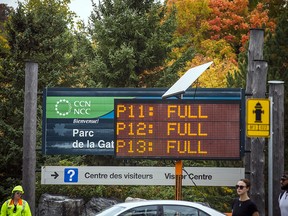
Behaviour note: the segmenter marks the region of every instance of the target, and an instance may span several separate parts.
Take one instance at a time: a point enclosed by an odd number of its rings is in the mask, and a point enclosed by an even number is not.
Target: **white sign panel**
[[[76,185],[74,184],[83,185],[175,185],[175,167],[150,167],[106,166],[74,167],[52,166],[43,166],[41,174],[41,184],[49,184],[60,185],[67,184]],[[203,167],[185,167],[183,173],[183,177],[182,186],[234,186],[240,178],[244,178],[245,173],[244,168],[225,168]]]

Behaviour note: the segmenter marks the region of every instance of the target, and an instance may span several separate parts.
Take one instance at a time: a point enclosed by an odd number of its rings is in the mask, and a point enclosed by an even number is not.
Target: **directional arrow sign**
[[[50,175],[54,177],[55,180],[59,175],[57,172],[53,172],[55,173]]]
[[[175,167],[150,167],[106,166],[73,167],[53,166],[42,167],[41,178],[41,184],[51,184],[58,185],[69,184],[73,185],[77,184],[82,185],[175,185]],[[183,174],[183,186],[234,186],[238,180],[244,178],[244,168],[226,168],[204,167],[185,167]],[[55,178],[55,173],[59,174],[59,178]]]

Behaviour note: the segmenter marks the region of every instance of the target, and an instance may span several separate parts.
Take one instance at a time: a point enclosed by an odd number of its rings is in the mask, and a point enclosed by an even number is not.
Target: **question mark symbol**
[[[73,176],[75,175],[75,171],[74,170],[70,170],[66,173],[69,175],[70,175],[69,181],[72,181]]]

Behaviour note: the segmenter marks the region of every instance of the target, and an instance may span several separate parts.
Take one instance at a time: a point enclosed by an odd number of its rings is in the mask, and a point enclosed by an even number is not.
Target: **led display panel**
[[[241,105],[240,101],[228,100],[151,100],[137,99],[133,100],[117,99],[114,102],[115,146],[115,157],[120,158],[183,159],[240,159],[241,134],[242,133],[241,126]]]

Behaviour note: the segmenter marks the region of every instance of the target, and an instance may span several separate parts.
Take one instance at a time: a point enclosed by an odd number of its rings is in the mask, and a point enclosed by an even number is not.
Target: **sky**
[[[86,24],[88,23],[88,17],[90,16],[92,9],[92,4],[91,0],[71,0],[70,9],[70,10],[75,12],[80,18],[82,21],[83,19]],[[6,4],[15,8],[17,7],[17,0],[0,0],[0,3],[2,3]]]

